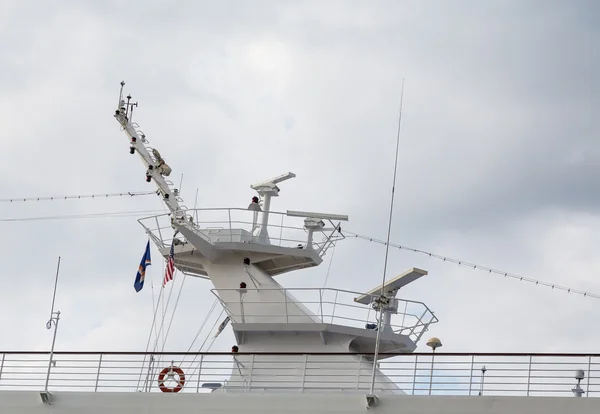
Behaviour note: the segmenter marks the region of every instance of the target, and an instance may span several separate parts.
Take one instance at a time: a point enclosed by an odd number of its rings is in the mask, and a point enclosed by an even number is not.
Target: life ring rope
[[[182,390],[185,384],[185,375],[182,369],[176,366],[172,365],[172,366],[164,368],[160,373],[158,377],[158,381],[159,387],[162,392],[172,393],[176,393]],[[176,380],[177,384],[175,387],[171,388],[164,385],[165,379],[175,379],[175,374],[179,378]]]

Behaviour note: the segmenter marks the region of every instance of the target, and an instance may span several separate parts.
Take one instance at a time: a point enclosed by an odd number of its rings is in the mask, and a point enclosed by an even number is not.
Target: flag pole
[[[52,327],[54,321],[54,330],[52,343],[51,348],[47,374],[44,391],[46,392],[48,391],[48,387],[51,368],[53,364],[53,357],[56,338],[59,319],[60,319],[60,311],[54,311],[55,300],[59,273],[61,258],[59,255],[58,261],[55,280],[50,319],[47,321],[46,327],[49,331]]]

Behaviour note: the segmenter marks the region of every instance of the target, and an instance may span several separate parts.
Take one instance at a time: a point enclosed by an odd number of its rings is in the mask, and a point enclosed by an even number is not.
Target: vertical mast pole
[[[386,246],[382,283],[380,298],[378,298],[379,316],[377,334],[373,360],[373,368],[371,385],[370,390],[370,394],[374,394],[375,381],[377,369],[377,359],[379,351],[380,336],[382,329],[382,324],[384,313],[384,303],[385,285],[388,257],[391,230],[392,224],[394,200],[396,180],[398,157],[400,138],[400,130],[402,115],[404,84],[404,79],[402,79],[402,84],[400,102],[399,115],[397,133],[394,172],[392,189],[391,194],[391,199],[389,219]]]

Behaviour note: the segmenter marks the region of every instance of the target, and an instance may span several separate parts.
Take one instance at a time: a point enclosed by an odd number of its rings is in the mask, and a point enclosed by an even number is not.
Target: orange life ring
[[[176,393],[182,390],[185,384],[185,377],[184,373],[181,368],[175,366],[171,366],[163,369],[160,373],[158,377],[158,381],[159,387],[162,392],[171,392]],[[164,385],[165,377],[174,379],[176,373],[178,377],[177,384],[174,388],[169,388]]]

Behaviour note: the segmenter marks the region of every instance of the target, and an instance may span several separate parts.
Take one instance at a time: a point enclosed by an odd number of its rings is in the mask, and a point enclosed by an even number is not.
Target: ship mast
[[[130,95],[125,102],[121,88],[116,118],[129,138],[131,154],[138,153],[146,169],[146,180],[155,182],[164,203],[169,209],[170,226],[184,237],[183,241],[164,234],[166,214],[139,220],[164,257],[173,249],[175,267],[186,274],[209,279],[214,287],[213,291],[230,319],[236,342],[232,349],[236,363],[229,383],[252,389],[279,389],[287,383],[276,366],[280,362],[298,367],[289,375],[299,382],[310,361],[286,353],[305,352],[336,354],[316,358],[308,367],[321,370],[328,385],[339,384],[340,389],[347,387],[343,379],[336,377],[328,365],[333,360],[361,367],[367,372],[371,370],[377,377],[377,381],[362,376],[356,380],[356,389],[370,390],[367,400],[374,397],[373,392],[399,388],[380,371],[371,355],[375,352],[412,352],[429,325],[437,320],[424,304],[413,302],[422,316],[412,325],[392,324],[391,318],[397,311],[399,299],[394,298],[398,289],[428,273],[423,270],[413,268],[367,294],[336,289],[304,288],[297,290],[284,288],[275,279],[277,275],[321,265],[327,250],[343,236],[340,223],[349,220],[346,215],[291,210],[279,213],[271,208],[272,198],[280,195],[279,184],[296,176],[290,172],[249,186],[257,193],[247,208],[202,209],[196,223],[188,209],[182,205],[177,191],[167,179],[172,170],[157,151],[150,147],[147,139],[137,124],[131,121],[132,105]],[[381,290],[392,303],[384,309],[377,309],[381,314],[388,312],[376,331],[369,322],[369,313],[375,299],[382,299]],[[252,367],[256,364],[267,364],[260,381],[252,378]],[[355,312],[364,314],[358,319],[346,318],[338,312],[349,307],[353,317]],[[303,295],[313,295],[313,299],[298,300],[291,292]],[[323,299],[324,289],[335,295],[332,299]],[[338,295],[347,297],[346,303],[338,302]],[[330,307],[329,314],[323,311],[323,304]],[[276,356],[265,356],[266,353],[282,353]],[[264,355],[248,356],[257,352]]]

